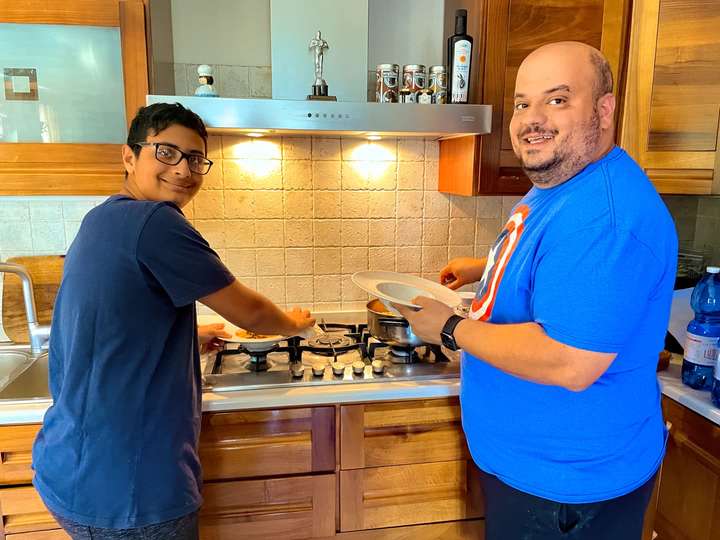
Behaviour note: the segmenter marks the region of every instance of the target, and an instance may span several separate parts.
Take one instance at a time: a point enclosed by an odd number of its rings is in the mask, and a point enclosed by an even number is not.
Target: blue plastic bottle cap
[[[716,274],[720,273],[720,267],[712,266],[708,266],[706,270],[708,273],[712,274]]]

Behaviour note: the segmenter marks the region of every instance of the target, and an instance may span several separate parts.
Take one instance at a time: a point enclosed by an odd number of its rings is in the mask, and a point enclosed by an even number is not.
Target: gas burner
[[[234,349],[228,349],[222,350],[217,353],[212,371],[213,374],[220,373],[222,361],[224,357],[234,355],[243,354],[248,356],[248,360],[242,364],[245,369],[252,372],[261,372],[266,371],[270,368],[272,364],[268,362],[267,355],[279,349],[278,345],[274,345],[266,351],[249,351],[241,347]]]
[[[308,340],[308,346],[317,349],[331,349],[341,347],[345,347],[354,343],[353,339],[344,335],[334,333],[332,334],[328,334],[314,338]]]

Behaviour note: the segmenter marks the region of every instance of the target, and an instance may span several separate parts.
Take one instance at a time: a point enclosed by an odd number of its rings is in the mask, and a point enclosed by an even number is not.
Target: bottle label
[[[715,366],[718,360],[718,337],[699,336],[688,332],[686,338],[684,350],[684,359],[695,364],[703,366]]]
[[[452,73],[451,90],[451,103],[467,103],[468,99],[469,85],[469,76],[471,57],[471,45],[469,41],[465,40],[460,40],[454,44],[454,53]]]

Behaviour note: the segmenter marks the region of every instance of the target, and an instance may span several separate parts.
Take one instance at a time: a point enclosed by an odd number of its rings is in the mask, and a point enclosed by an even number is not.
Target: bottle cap
[[[202,64],[204,65],[199,65],[197,69],[198,76],[211,76],[213,75],[213,71],[211,66]]]
[[[708,266],[706,270],[708,273],[712,274],[716,274],[720,273],[720,267],[714,266]]]

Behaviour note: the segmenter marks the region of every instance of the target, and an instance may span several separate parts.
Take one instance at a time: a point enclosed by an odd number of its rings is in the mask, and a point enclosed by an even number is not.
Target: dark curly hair
[[[141,107],[138,111],[130,126],[127,139],[127,145],[131,147],[135,155],[139,154],[140,148],[134,144],[146,141],[147,135],[154,135],[177,123],[194,131],[204,140],[206,151],[208,134],[204,123],[197,114],[178,103],[156,103],[148,106]]]

